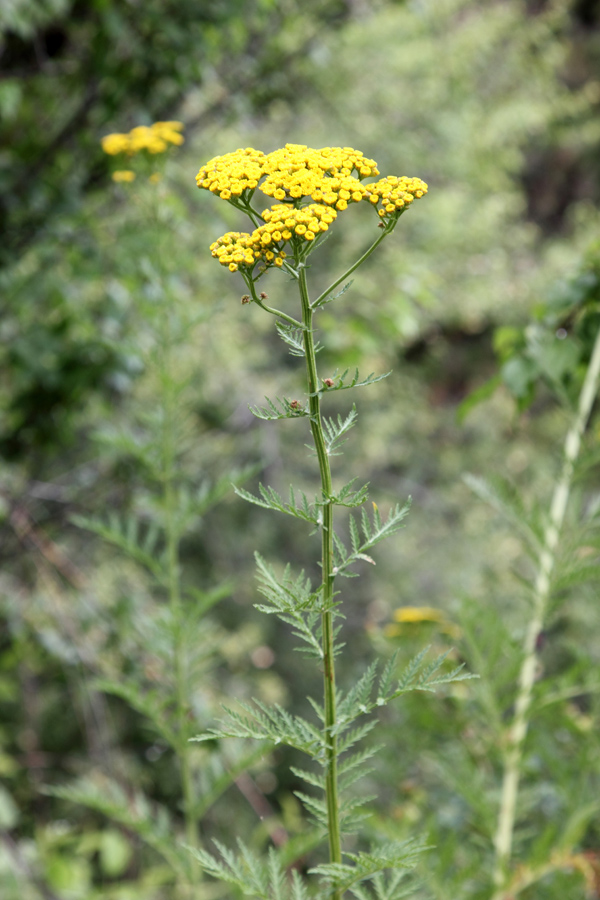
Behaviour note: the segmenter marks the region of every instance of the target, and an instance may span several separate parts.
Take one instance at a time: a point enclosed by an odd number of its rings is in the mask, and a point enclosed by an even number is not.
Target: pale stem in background
[[[529,723],[528,715],[535,679],[537,658],[536,649],[539,637],[543,629],[550,595],[551,580],[556,558],[556,552],[572,484],[575,462],[579,454],[581,442],[598,389],[600,377],[600,334],[599,330],[579,399],[577,414],[566,436],[562,470],[552,498],[548,524],[545,531],[534,588],[533,614],[524,640],[523,657],[519,678],[519,686],[513,721],[508,736],[508,746],[505,756],[504,771],[497,827],[494,843],[496,856],[494,872],[495,891],[492,900],[509,900],[504,887],[511,856],[523,746]]]

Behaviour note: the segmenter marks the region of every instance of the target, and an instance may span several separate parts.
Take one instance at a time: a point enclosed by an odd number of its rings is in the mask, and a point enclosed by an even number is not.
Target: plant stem
[[[330,293],[337,287],[364,262],[374,251],[377,247],[391,232],[396,225],[397,219],[385,225],[378,237],[362,256],[338,278],[313,302],[312,308],[315,309],[322,305]]]
[[[543,627],[551,592],[551,579],[556,560],[556,551],[571,489],[575,463],[580,452],[581,442],[598,388],[600,377],[600,334],[599,330],[579,398],[577,413],[565,439],[562,471],[553,493],[548,524],[545,530],[534,588],[533,614],[525,636],[515,711],[508,737],[497,829],[494,841],[495,853],[494,885],[496,889],[492,900],[502,900],[506,896],[503,888],[511,855],[524,739],[527,733],[537,659],[536,648]]]
[[[193,775],[190,757],[188,718],[189,706],[187,694],[187,671],[181,591],[179,551],[180,533],[177,521],[177,499],[175,491],[175,465],[176,451],[175,442],[177,430],[176,417],[177,388],[171,368],[173,342],[171,333],[172,325],[168,311],[171,304],[165,303],[162,327],[163,343],[161,349],[161,384],[163,411],[162,462],[163,496],[167,550],[167,580],[173,642],[173,651],[177,729],[177,744],[174,748],[179,763],[183,802],[186,842],[192,849],[198,846],[198,840]],[[188,887],[188,895],[191,900],[198,875],[198,866],[193,858],[190,867],[190,883]]]
[[[253,282],[248,280],[249,289],[251,293],[252,300],[265,311],[287,322],[295,327],[302,328],[303,326],[301,322],[281,311],[266,305],[259,295],[257,293]]]
[[[320,410],[320,398],[312,324],[314,312],[309,300],[305,267],[300,270],[299,282],[302,305],[302,321],[304,328],[304,345],[306,356],[311,430],[319,464],[323,500],[322,517],[322,639],[324,678],[324,699],[325,719],[324,732],[326,744],[326,793],[330,862],[342,863],[338,794],[337,751],[337,738],[333,731],[336,721],[336,699],[333,618],[333,587],[335,574],[333,568],[333,516],[331,468],[323,433]],[[341,900],[341,891],[333,891],[330,900]]]

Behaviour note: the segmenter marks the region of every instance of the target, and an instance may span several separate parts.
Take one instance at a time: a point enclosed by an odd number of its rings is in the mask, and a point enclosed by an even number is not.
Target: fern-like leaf
[[[300,491],[300,501],[297,502],[292,486],[290,486],[289,502],[285,503],[277,491],[270,487],[259,484],[260,498],[243,489],[233,486],[236,494],[247,501],[261,507],[285,513],[317,526],[321,522],[315,504],[310,504],[304,492]]]
[[[177,832],[175,823],[166,809],[151,801],[141,793],[125,792],[116,782],[103,776],[85,778],[68,786],[45,788],[44,793],[85,807],[100,813],[137,836],[146,844],[155,850],[181,878],[189,877],[189,858],[174,838]]]
[[[94,533],[107,542],[120,549],[123,553],[149,570],[161,584],[165,584],[167,579],[160,546],[162,542],[162,530],[154,523],[146,524],[131,516],[121,518],[114,512],[108,518],[106,522],[81,516],[73,516],[72,520],[75,525]]]
[[[424,843],[412,840],[401,843],[391,843],[381,846],[369,853],[347,853],[346,856],[353,864],[323,864],[308,871],[320,875],[324,883],[333,891],[337,891],[341,894],[363,881],[372,879],[381,872],[387,869],[413,870],[417,864],[419,856],[429,848]]]
[[[324,417],[322,421],[326,448],[328,456],[339,455],[338,449],[346,440],[345,436],[349,430],[353,427],[356,422],[358,415],[355,404],[344,419],[339,413],[336,420]]]
[[[335,293],[330,293],[326,292],[312,304],[313,308],[316,309],[321,307],[340,297],[349,289],[353,282],[353,280],[349,280],[340,290]]]
[[[193,741],[204,741],[216,738],[233,737],[267,741],[275,745],[284,744],[299,750],[315,758],[323,758],[325,747],[322,736],[314,726],[301,717],[292,715],[277,704],[269,706],[255,699],[253,705],[240,701],[239,705],[248,715],[223,707],[226,717],[218,722],[214,727],[210,727],[206,733],[192,738]]]
[[[345,571],[353,564],[361,560],[374,564],[374,560],[365,552],[381,541],[401,530],[404,526],[404,521],[410,509],[410,498],[403,506],[395,505],[390,511],[387,519],[383,520],[376,504],[373,502],[373,513],[370,519],[363,507],[358,523],[351,515],[349,525],[352,551],[348,553],[340,539],[335,541],[334,551],[335,557],[335,574],[350,574]]]
[[[356,368],[353,376],[347,381],[347,377],[350,370],[346,369],[343,373],[339,374],[336,369],[331,379],[334,383],[331,386],[325,385],[311,396],[314,396],[339,390],[350,389],[356,387],[367,386],[381,381],[390,375],[392,371],[376,376],[373,372],[361,379],[358,368]]]
[[[537,559],[541,551],[543,540],[543,527],[540,521],[533,517],[524,507],[521,495],[517,489],[507,480],[496,477],[491,481],[468,473],[463,476],[463,480],[475,494],[503,515],[508,522],[513,525],[524,540],[530,553]]]
[[[250,406],[249,409],[252,414],[258,418],[265,420],[274,420],[303,417],[309,416],[309,410],[296,400],[291,401],[286,398],[275,398],[275,400],[265,397],[267,406]]]

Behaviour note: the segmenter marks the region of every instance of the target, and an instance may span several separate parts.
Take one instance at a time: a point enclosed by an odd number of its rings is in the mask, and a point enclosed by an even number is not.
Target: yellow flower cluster
[[[212,159],[200,168],[196,180],[197,186],[218,194],[223,199],[227,200],[241,196],[246,189],[253,191],[264,174],[264,167],[265,154],[252,148],[246,148]]]
[[[316,202],[334,206],[340,211],[346,209],[349,202],[359,202],[366,194],[366,189],[361,183],[361,178],[379,174],[375,161],[364,157],[362,153],[351,148],[324,148],[315,150],[303,145],[288,144],[283,148],[266,156],[264,166],[267,177],[260,187],[261,191],[277,200],[294,200],[309,197]],[[353,171],[359,176],[354,178]]]
[[[227,200],[241,196],[245,190],[254,191],[263,177],[264,181],[260,186],[261,191],[279,201],[299,201],[306,197],[318,203],[334,206],[341,211],[351,202],[358,202],[366,196],[366,190],[360,179],[379,174],[375,161],[364,157],[362,153],[351,148],[325,148],[314,150],[304,145],[286,144],[286,146],[267,155],[252,148],[242,149],[211,160],[201,168],[196,178],[197,185],[214,193]]]
[[[126,134],[116,133],[110,134],[102,138],[102,148],[106,154],[115,156],[122,153],[132,156],[145,150],[152,154],[158,154],[166,151],[170,144],[180,145],[185,141],[181,133],[184,127],[181,122],[173,121],[157,122],[150,126],[137,126]]]
[[[265,265],[271,265],[282,266],[286,253],[277,246],[269,235],[268,240],[264,240],[265,234],[262,226],[251,234],[234,232],[229,232],[210,245],[211,254],[223,265],[228,267],[233,272],[241,268],[253,268],[258,261],[262,260]]]
[[[240,268],[253,268],[256,263],[261,261],[267,266],[282,266],[287,255],[283,248],[287,242],[296,240],[311,242],[321,233],[326,231],[337,216],[335,209],[319,204],[312,204],[303,208],[296,208],[283,204],[278,204],[262,213],[266,224],[254,230],[251,234],[234,232],[230,232],[220,238],[210,246],[211,253],[223,265],[234,271]]]
[[[136,179],[136,174],[131,170],[117,170],[112,173],[112,180],[117,183],[125,183],[132,182]]]
[[[294,236],[306,241],[313,241],[319,233],[327,231],[329,226],[337,216],[336,211],[327,206],[319,204],[311,204],[302,208],[296,208],[283,204],[277,204],[263,213],[263,217],[268,224],[257,230],[262,232],[262,241],[268,243],[267,236],[273,241],[289,241]]]
[[[369,201],[374,205],[381,203],[378,213],[380,217],[392,216],[404,210],[416,199],[420,199],[427,193],[428,185],[417,177],[410,178],[405,176],[400,177],[388,176],[375,183],[367,185],[366,190]]]
[[[278,171],[295,171],[301,169],[308,169],[330,175],[351,175],[354,171],[361,177],[367,177],[379,174],[375,161],[364,157],[363,153],[352,148],[334,148],[328,147],[316,150],[300,144],[288,144],[285,147],[268,154],[266,158],[266,173],[272,173]]]
[[[211,245],[211,254],[232,271],[242,269],[246,276],[259,260],[265,265],[282,266],[286,255],[283,248],[290,241],[297,261],[304,258],[309,251],[307,245],[328,229],[339,211],[345,210],[349,204],[367,200],[376,208],[380,217],[393,219],[401,214],[413,201],[427,194],[427,185],[418,178],[389,176],[369,185],[362,180],[379,174],[376,162],[365,157],[361,152],[348,147],[313,149],[301,144],[287,144],[282,148],[267,154],[250,147],[215,157],[201,167],[196,178],[197,185],[238,206],[249,203],[252,195],[257,188],[278,202],[262,214],[265,223],[250,234],[229,232]]]

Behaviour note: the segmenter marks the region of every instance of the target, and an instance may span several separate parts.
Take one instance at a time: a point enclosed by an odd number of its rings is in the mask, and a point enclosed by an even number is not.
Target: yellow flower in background
[[[118,183],[123,183],[132,182],[136,178],[136,174],[131,170],[117,170],[112,173],[112,180]]]
[[[112,155],[117,155],[128,150],[129,144],[129,139],[127,135],[114,133],[102,138],[101,143],[103,151],[107,154]]]
[[[180,146],[185,140],[181,132],[184,128],[183,123],[176,121],[168,121],[164,122],[156,122],[150,127],[157,137],[168,143]]]
[[[132,156],[142,151],[146,151],[153,155],[164,152],[168,149],[170,144],[178,146],[184,142],[184,136],[180,133],[183,129],[183,123],[176,121],[167,121],[165,122],[157,122],[150,126],[137,126],[126,134],[118,133],[110,134],[102,138],[101,143],[104,152],[110,155],[116,155],[123,153]]]
[[[394,612],[394,620],[401,623],[406,622],[412,623],[427,622],[439,622],[445,617],[441,610],[430,607],[401,607]]]
[[[411,629],[402,626],[419,625],[429,623],[436,625],[438,630],[456,639],[460,637],[461,631],[455,624],[450,621],[442,610],[436,608],[424,606],[420,607],[404,606],[394,611],[393,617],[396,624],[388,624],[383,631],[387,637],[396,637],[400,635],[409,633]]]

